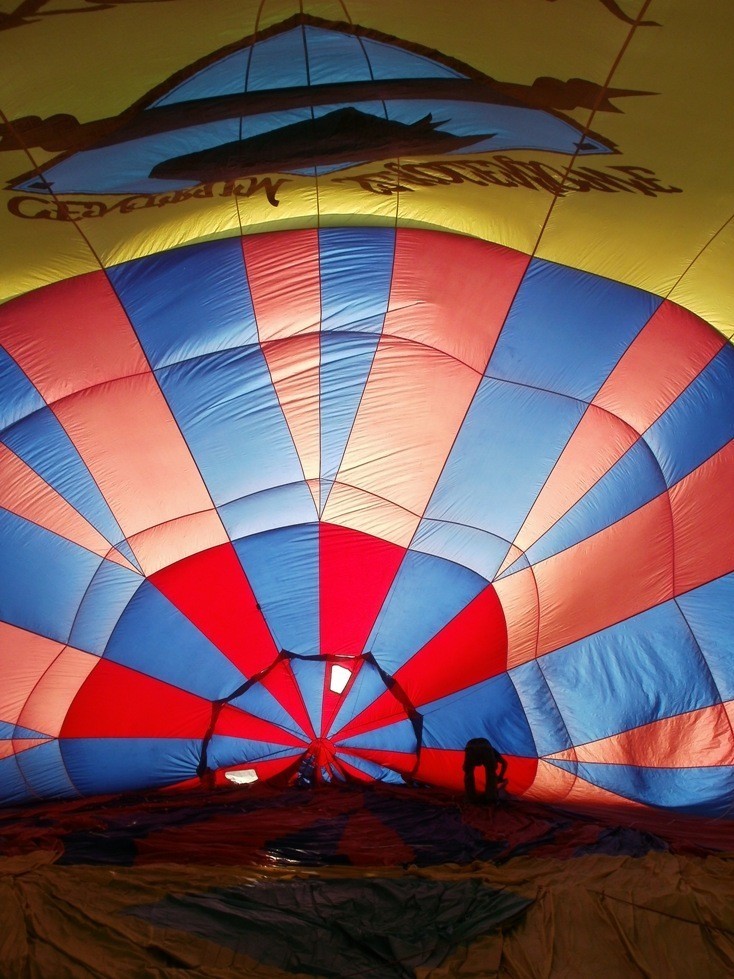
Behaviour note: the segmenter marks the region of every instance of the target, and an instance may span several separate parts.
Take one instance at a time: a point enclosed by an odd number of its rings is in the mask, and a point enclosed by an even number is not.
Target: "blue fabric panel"
[[[98,556],[5,510],[0,510],[0,619],[28,630],[61,642],[67,642],[77,609],[101,561]]]
[[[345,751],[337,751],[336,756],[337,760],[341,758],[348,764],[357,769],[376,781],[380,781],[391,784],[404,784],[404,779],[395,772],[380,765],[372,761],[357,756]]]
[[[243,694],[229,703],[233,706],[264,720],[271,722],[307,742],[311,740],[291,716],[262,684],[256,683]]]
[[[364,749],[413,753],[417,750],[416,732],[410,720],[404,718],[396,723],[383,726],[362,734],[339,741],[339,745],[345,748],[352,747]]]
[[[508,550],[509,542],[485,531],[459,524],[423,519],[420,524],[411,543],[411,549],[453,561],[476,572],[488,581],[493,579]]]
[[[334,479],[319,479],[319,498],[320,514],[323,514],[330,494],[334,484]]]
[[[583,413],[584,407],[580,402],[543,391],[485,378],[480,385],[426,511],[426,517],[471,525],[512,541]]]
[[[63,761],[58,740],[53,740],[17,754],[19,768],[29,787],[34,793],[43,798],[73,797],[79,794],[70,779]]]
[[[61,752],[66,768],[73,783],[82,795],[125,792],[140,789],[151,789],[195,777],[201,750],[201,741],[194,739],[164,739],[100,738],[96,739],[64,739],[61,743]]]
[[[720,817],[729,811],[734,790],[734,769],[727,766],[716,766],[696,768],[654,768],[590,763],[578,765],[578,775],[590,782],[624,797],[647,804],[666,808],[684,814]],[[557,767],[570,770],[574,767],[565,762],[552,761]]]
[[[734,699],[734,618],[734,574],[729,574],[678,597],[677,603],[702,652],[723,701]]]
[[[15,755],[0,759],[0,803],[5,805],[19,804],[36,799],[20,772]]]
[[[25,739],[32,739],[48,737],[48,734],[30,729],[5,721],[0,720],[0,740]]]
[[[671,601],[656,607],[580,641],[542,657],[540,665],[575,745],[581,745],[667,717],[711,705],[720,699],[685,621],[675,603]]]
[[[114,543],[117,551],[129,560],[133,566],[140,570],[142,575],[142,570],[127,540],[119,540]]]
[[[273,636],[281,648],[300,654],[311,655],[319,653],[318,550],[318,523],[275,530],[233,542],[241,563]]]
[[[210,770],[232,766],[242,766],[252,762],[281,757],[296,756],[302,753],[302,749],[288,747],[278,744],[223,736],[215,734],[210,741],[207,751],[207,765]]]
[[[350,721],[361,713],[379,697],[383,695],[387,689],[383,680],[378,671],[368,663],[364,663],[351,688],[342,702],[328,733],[336,734]],[[394,699],[395,715],[401,715],[405,712]]]
[[[172,90],[152,104],[153,108],[193,100],[244,93],[251,47],[249,46],[223,57],[216,62],[204,68],[173,88]]]
[[[96,572],[83,598],[74,622],[69,640],[70,645],[100,656],[104,651],[112,631],[130,600],[144,580],[140,575],[111,562],[103,561]]]
[[[332,665],[322,661],[300,661],[294,658],[290,664],[307,710],[310,721],[318,737],[324,735],[321,729],[322,723],[322,709],[326,667]]]
[[[674,485],[727,444],[734,436],[734,345],[727,344],[660,418],[646,432],[644,437],[657,457],[669,486]]]
[[[510,670],[508,675],[519,699],[523,713],[528,722],[539,757],[567,749],[572,746],[571,738],[538,661],[532,660]]]
[[[325,479],[333,479],[336,475],[372,363],[388,305],[393,263],[395,234],[393,229],[328,229],[319,231],[322,322],[320,385],[321,389],[322,461],[321,470]],[[340,332],[366,334],[370,336],[335,336]]]
[[[393,228],[336,228],[319,230],[319,256],[321,276],[322,331],[327,332],[343,331],[376,334],[381,333],[388,306],[394,256],[395,232]]]
[[[423,743],[425,747],[458,750],[463,750],[468,740],[477,737],[486,737],[502,753],[531,757],[537,754],[532,734],[516,690],[508,674],[501,674],[486,681],[433,702],[421,708],[420,712],[423,716]]]
[[[28,415],[44,407],[45,402],[34,386],[21,369],[5,350],[0,347],[0,391],[2,395],[0,402],[0,434],[7,428]]]
[[[362,42],[375,79],[424,78],[465,78],[466,76],[426,56],[409,51],[395,45],[381,42],[363,37]]]
[[[545,111],[519,107],[445,99],[416,100],[396,100],[386,102],[388,118],[408,126],[430,115],[439,132],[447,132],[461,137],[476,136],[477,142],[449,152],[460,154],[523,148],[568,153],[574,153],[583,137],[582,155],[590,153],[610,153],[609,148],[590,137],[584,137],[582,127],[572,125]],[[358,102],[358,108],[363,111],[363,105]]]
[[[104,654],[106,658],[210,700],[224,699],[245,682],[245,678],[227,658],[177,609],[147,580],[137,591],[121,616],[111,635]]]
[[[272,385],[269,370],[261,350],[257,347],[222,352],[163,369],[157,373],[162,389],[195,459],[214,501],[218,506],[274,486],[301,481],[303,473],[283,412]]]
[[[342,32],[325,29],[308,25],[304,29],[308,57],[310,84],[315,85],[343,82],[369,81],[371,77],[366,53],[356,37]]]
[[[547,533],[528,549],[527,556],[531,564],[536,564],[540,561],[600,532],[644,505],[668,489],[655,457],[644,440],[640,439],[629,450],[587,493],[583,498],[553,525]]]
[[[659,297],[611,280],[548,262],[535,259],[530,264],[489,363],[487,375],[515,381],[589,401],[593,398],[629,345],[662,302]]]
[[[462,610],[486,585],[486,580],[470,570],[430,555],[408,551],[405,556],[373,628],[365,648],[372,652],[382,668],[391,675]]]
[[[286,32],[263,40],[256,40],[252,48],[247,86],[247,91],[278,89],[309,85],[306,61],[306,53],[303,30],[300,25]]]
[[[530,567],[530,563],[526,555],[524,553],[498,577],[497,580],[501,580],[527,567]]]
[[[2,441],[46,482],[64,498],[112,544],[124,539],[124,535],[92,477],[76,449],[50,408],[43,408],[3,434]]]
[[[303,481],[274,487],[229,503],[219,508],[219,513],[230,539],[238,539],[282,527],[312,522],[318,518],[314,501],[307,483]]]
[[[160,193],[195,186],[195,181],[190,179],[163,179],[150,177],[151,170],[159,163],[174,157],[215,147],[238,139],[240,134],[239,119],[228,119],[151,135],[106,146],[102,145],[74,153],[44,171],[44,178],[53,184],[54,193],[106,193],[137,194]],[[36,178],[32,178],[17,187],[28,187]],[[140,201],[139,208],[146,206],[146,201]]]
[[[314,111],[308,107],[292,109],[285,109],[274,112],[264,113],[243,118],[241,125],[241,132],[238,138],[246,139],[265,133],[273,133],[279,129],[312,119]],[[303,171],[308,174],[313,174],[313,166]]]
[[[320,342],[321,470],[326,479],[332,480],[336,477],[371,368],[379,338],[375,336],[361,336],[337,334],[322,334]]]
[[[237,237],[167,252],[126,263],[108,270],[108,275],[136,332],[151,365],[155,369],[197,356],[257,342],[257,327],[245,271],[241,240]]]

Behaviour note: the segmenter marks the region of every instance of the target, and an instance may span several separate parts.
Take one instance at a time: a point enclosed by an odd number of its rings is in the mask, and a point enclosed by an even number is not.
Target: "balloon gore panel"
[[[720,480],[734,477],[734,353],[707,324],[679,307],[641,290],[477,240],[437,231],[350,227],[280,232],[192,245],[51,285],[0,306],[2,402],[0,406],[0,801],[160,787],[243,769],[255,777],[426,781],[451,790],[462,786],[461,755],[468,738],[487,737],[508,758],[510,790],[555,803],[575,793],[718,816],[732,802],[732,674],[734,515]],[[205,97],[216,80],[204,72],[168,100]],[[660,323],[676,323],[667,340],[681,359],[660,355]],[[82,307],[89,344],[64,328]],[[337,56],[347,65],[361,53],[346,39]],[[262,58],[251,66],[253,82],[266,78]],[[311,32],[311,57],[329,40]],[[244,70],[239,56],[219,72]]]

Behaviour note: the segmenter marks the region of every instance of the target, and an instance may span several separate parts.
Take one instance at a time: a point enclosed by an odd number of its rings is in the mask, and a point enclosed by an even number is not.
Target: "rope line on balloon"
[[[406,692],[395,678],[384,670],[371,652],[366,652],[357,656],[346,654],[301,654],[282,648],[273,662],[241,684],[227,696],[211,702],[211,714],[209,724],[202,741],[196,774],[203,783],[212,784],[214,772],[209,766],[209,748],[216,731],[216,726],[223,708],[244,695],[250,689],[264,680],[282,663],[291,661],[339,663],[352,662],[359,660],[369,663],[378,673],[387,691],[391,693],[406,715],[412,726],[416,741],[416,758],[408,777],[413,778],[419,769],[423,737],[423,717],[412,703]],[[304,743],[302,754],[307,753],[309,747]]]

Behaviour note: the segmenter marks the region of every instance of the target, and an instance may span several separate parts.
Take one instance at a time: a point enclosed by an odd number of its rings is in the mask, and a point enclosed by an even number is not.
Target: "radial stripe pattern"
[[[733,803],[734,509],[723,487],[734,480],[734,348],[686,309],[639,289],[468,237],[426,230],[347,227],[270,233],[192,245],[46,286],[0,307],[2,398],[0,428],[0,799],[3,803],[219,780],[245,769],[263,779],[311,763],[321,779],[420,780],[452,789],[462,785],[461,753],[468,738],[486,736],[509,759],[510,791],[546,801],[617,801],[721,816]]]

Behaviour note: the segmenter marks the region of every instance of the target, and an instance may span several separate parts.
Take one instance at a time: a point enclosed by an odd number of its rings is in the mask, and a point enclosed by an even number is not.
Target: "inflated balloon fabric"
[[[658,67],[666,51],[683,49],[693,16],[646,3],[488,3],[450,4],[257,4],[202,5],[176,1],[51,12],[43,2],[0,16],[13,74],[0,120],[3,241],[10,242],[0,294],[0,802],[261,780],[386,780],[461,790],[464,745],[486,737],[508,761],[508,793],[544,802],[661,808],[721,818],[733,807],[734,373],[725,175],[680,159],[670,107],[680,78]],[[703,110],[680,115],[728,139]],[[570,43],[572,28],[600,45]]]

